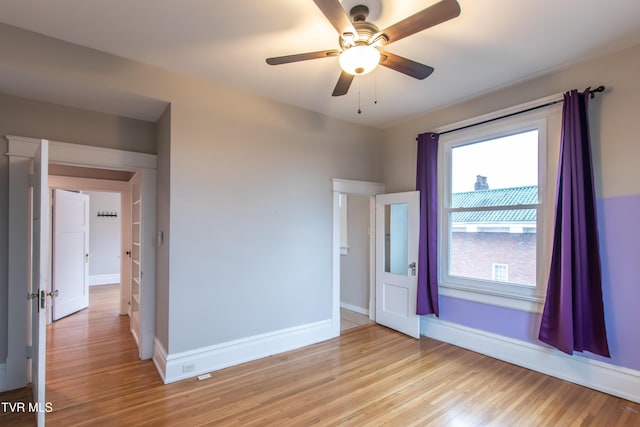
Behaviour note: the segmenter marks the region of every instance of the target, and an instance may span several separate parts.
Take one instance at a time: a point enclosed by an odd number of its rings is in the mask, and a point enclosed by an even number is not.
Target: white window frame
[[[442,135],[439,141],[438,211],[439,249],[439,295],[464,299],[531,312],[542,312],[547,284],[553,232],[554,204],[561,122],[561,103]],[[451,152],[452,148],[528,131],[538,128],[538,182],[539,204],[537,209],[536,246],[536,287],[531,287],[489,280],[483,280],[449,275],[449,226],[448,217],[451,200]],[[525,104],[435,130],[440,132],[490,120],[532,107],[532,104]],[[549,101],[539,100],[536,105]]]

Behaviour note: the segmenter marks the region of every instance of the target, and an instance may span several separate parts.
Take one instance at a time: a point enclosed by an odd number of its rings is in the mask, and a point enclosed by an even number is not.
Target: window
[[[348,239],[348,198],[347,194],[340,193],[339,196],[339,206],[340,228],[340,255],[348,255],[349,250]]]
[[[554,106],[444,135],[440,138],[440,209],[439,216],[440,242],[439,269],[441,294],[530,311],[541,311],[546,287],[552,228],[546,219],[553,220],[553,199],[560,130],[560,109]]]
[[[503,282],[508,282],[508,265],[506,264],[499,264],[493,263],[492,266],[492,280]]]

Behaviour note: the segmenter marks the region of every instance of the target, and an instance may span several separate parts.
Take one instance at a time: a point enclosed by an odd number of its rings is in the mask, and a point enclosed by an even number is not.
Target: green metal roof
[[[538,186],[524,186],[522,187],[516,187],[497,189],[483,190],[455,193],[452,194],[452,208],[463,208],[522,205],[538,204]],[[516,223],[531,222],[535,223],[536,219],[536,209],[508,209],[504,210],[452,212],[452,221],[458,223]]]

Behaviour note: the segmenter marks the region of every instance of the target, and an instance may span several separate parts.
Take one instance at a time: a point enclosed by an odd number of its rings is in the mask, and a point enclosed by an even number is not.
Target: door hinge
[[[29,188],[33,188],[34,186],[34,174],[32,173],[28,175],[29,187]]]
[[[26,352],[25,354],[27,359],[31,359],[32,357],[32,346],[26,346]]]

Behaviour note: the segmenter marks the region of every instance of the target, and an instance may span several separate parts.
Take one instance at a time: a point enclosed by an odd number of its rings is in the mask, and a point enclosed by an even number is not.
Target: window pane
[[[492,279],[498,281],[504,282],[508,282],[508,265],[504,264],[493,264],[493,275]]]
[[[450,213],[450,250],[449,275],[530,286],[536,285],[536,209],[508,209],[500,209],[459,211]],[[451,208],[487,208],[538,204],[538,129],[512,135],[451,148],[451,180],[452,184]]]
[[[457,212],[451,214],[450,254],[449,275],[474,279],[504,281],[520,285],[535,286],[536,282],[536,209],[507,209],[506,210]]]
[[[385,215],[386,219],[385,230],[386,239],[385,258],[385,272],[402,275],[408,275],[408,206],[405,202],[401,204],[385,205]]]
[[[451,148],[452,174],[451,172],[452,208],[461,207],[473,207],[504,206],[520,204],[534,204],[538,202],[537,190],[538,178],[538,129],[457,147]],[[492,193],[485,193],[486,189]]]

